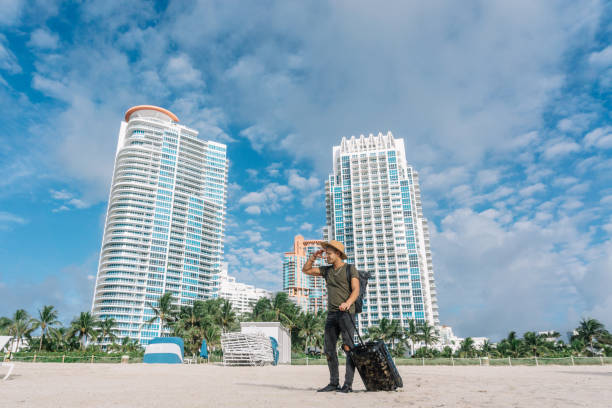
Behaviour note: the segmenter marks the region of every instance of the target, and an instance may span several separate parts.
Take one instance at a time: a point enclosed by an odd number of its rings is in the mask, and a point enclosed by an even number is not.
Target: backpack
[[[362,312],[363,304],[363,299],[365,295],[368,282],[370,275],[370,273],[366,271],[358,271],[359,289],[359,295],[354,303],[355,307],[355,314],[358,314]],[[346,272],[347,274],[347,278],[349,285],[349,289],[351,289],[351,277],[350,268],[357,268],[351,264],[347,264]]]

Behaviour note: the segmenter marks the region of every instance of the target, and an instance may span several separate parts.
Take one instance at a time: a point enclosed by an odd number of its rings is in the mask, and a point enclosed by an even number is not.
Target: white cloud
[[[0,8],[2,11],[0,14],[0,25],[6,25],[8,26],[16,24],[19,20],[23,10],[25,4],[25,0],[2,0],[0,3]]]
[[[64,190],[58,191],[54,190],[50,190],[50,191],[52,198],[59,200],[65,200],[73,198],[73,194],[68,192]]]
[[[57,212],[61,212],[70,210],[70,208],[69,207],[65,205],[61,205],[61,206],[52,210],[52,212],[57,213]]]
[[[241,131],[240,135],[248,139],[250,142],[253,149],[259,152],[263,151],[264,146],[273,141],[276,140],[276,135],[264,127],[260,125],[255,125],[247,128]]]
[[[53,210],[53,212],[59,212],[69,210],[71,205],[74,208],[81,209],[88,208],[92,204],[87,202],[82,199],[76,197],[73,193],[63,190],[58,191],[52,189],[50,191],[52,199],[58,200],[64,202],[60,207]]]
[[[254,244],[258,247],[268,247],[272,245],[269,241],[265,240],[263,235],[260,231],[246,230],[245,230],[241,233],[246,236],[248,242]]]
[[[312,231],[313,227],[313,225],[307,222],[304,222],[299,228],[300,230],[307,231]]]
[[[320,182],[318,178],[312,175],[308,178],[303,177],[299,175],[298,170],[294,169],[290,169],[288,172],[288,185],[298,190],[303,191],[314,190],[320,187]]]
[[[596,66],[603,67],[607,67],[612,65],[612,45],[611,45],[600,51],[591,53],[588,59],[590,63]]]
[[[55,33],[53,33],[45,29],[40,28],[33,31],[30,36],[30,39],[27,44],[28,46],[40,49],[56,49],[59,44],[59,36]]]
[[[476,182],[482,187],[491,185],[497,183],[500,179],[500,171],[496,169],[486,169],[478,172],[476,179]]]
[[[278,252],[271,252],[264,248],[254,248],[246,246],[242,246],[241,248],[230,248],[226,255],[226,260],[239,281],[254,285],[257,287],[263,287],[269,289],[278,289],[282,283],[282,278],[281,274],[282,266],[282,253]]]
[[[260,212],[269,213],[279,210],[281,208],[281,204],[290,202],[293,198],[293,196],[290,188],[284,185],[280,185],[276,183],[270,183],[263,188],[262,190],[248,193],[239,199],[239,204],[248,206],[247,207],[246,211],[251,214],[259,214]]]
[[[278,177],[280,174],[280,170],[282,167],[282,163],[277,162],[273,162],[275,163],[272,163],[266,167],[266,171],[270,177]]]
[[[252,215],[257,215],[261,214],[262,211],[260,206],[254,205],[250,205],[245,208],[245,212]]]
[[[546,186],[542,183],[538,183],[526,187],[519,190],[519,194],[524,197],[526,197],[542,192],[546,190]]]
[[[555,178],[552,183],[556,186],[568,186],[576,183],[580,180],[575,177],[571,176],[564,176],[566,177],[561,177]]]
[[[601,127],[594,130],[585,135],[584,140],[585,146],[590,147],[595,147],[603,149],[607,149],[612,148],[612,126],[608,126],[604,127]]]
[[[546,159],[553,159],[564,156],[574,152],[580,151],[580,145],[570,140],[555,140],[548,143],[544,150],[543,155]]]
[[[562,332],[577,325],[573,310],[580,314],[596,309],[594,316],[602,320],[608,325],[612,324],[611,315],[601,310],[612,297],[608,288],[612,286],[612,276],[606,272],[612,265],[610,241],[592,247],[589,233],[580,232],[585,216],[579,213],[573,217],[554,218],[542,211],[539,219],[523,219],[506,224],[499,220],[501,214],[489,210],[478,213],[468,209],[459,209],[449,214],[442,220],[440,229],[432,228],[432,243],[442,322],[454,326],[458,335],[478,335],[489,336],[496,340],[511,330],[517,331],[555,329]]]
[[[601,204],[612,204],[612,194],[608,195],[607,195],[601,198],[600,201]]]
[[[169,59],[164,71],[166,79],[171,86],[182,87],[200,88],[204,86],[204,82],[202,78],[202,73],[193,67],[190,57],[186,55],[182,54]]]
[[[441,191],[448,190],[456,185],[468,180],[469,176],[468,170],[464,167],[452,167],[437,173],[433,173],[431,168],[424,169],[422,172],[423,184],[427,186],[428,191]]]
[[[247,125],[242,135],[249,138],[255,149],[284,150],[294,158],[312,160],[320,178],[328,172],[330,147],[342,136],[391,128],[396,136],[408,139],[410,161],[419,169],[444,161],[450,167],[473,166],[488,153],[524,147],[538,135],[531,132],[539,126],[542,110],[565,82],[561,63],[569,47],[585,38],[597,24],[598,2],[557,7],[544,3],[522,2],[512,7],[490,2],[477,5],[459,5],[441,8],[425,3],[388,3],[381,7],[362,3],[348,7],[344,2],[298,10],[289,4],[275,3],[266,12],[254,15],[245,8],[236,8],[230,3],[209,7],[197,3],[187,14],[178,7],[170,7],[170,36],[178,45],[201,55],[203,69],[222,73],[217,84],[218,97],[230,100],[229,112]],[[264,40],[277,35],[283,36],[291,46]],[[362,26],[385,27],[365,34]],[[248,54],[243,52],[245,37],[251,41]],[[229,51],[224,54],[214,53],[220,46]],[[265,27],[263,33],[253,27]],[[390,48],[379,44],[394,44]]]
[[[571,116],[563,119],[558,122],[557,127],[560,131],[571,133],[576,133],[584,131],[596,117],[596,114],[580,113]]]
[[[8,47],[6,37],[2,34],[0,34],[0,70],[4,70],[11,74],[16,74],[21,72],[21,68],[15,56],[12,51]]]
[[[4,211],[0,211],[0,230],[7,230],[11,228],[16,224],[21,225],[25,224],[29,221],[22,217],[12,213]]]

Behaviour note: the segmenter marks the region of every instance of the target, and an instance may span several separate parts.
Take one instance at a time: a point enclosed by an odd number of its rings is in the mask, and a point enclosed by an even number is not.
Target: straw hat
[[[345,260],[346,258],[347,260],[347,256],[344,251],[344,246],[342,243],[335,240],[332,240],[328,242],[322,242],[321,245],[324,249],[328,247],[329,247],[333,248],[341,253],[341,258]]]

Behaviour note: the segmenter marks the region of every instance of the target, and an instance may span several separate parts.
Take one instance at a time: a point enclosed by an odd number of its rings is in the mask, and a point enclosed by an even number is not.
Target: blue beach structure
[[[184,343],[182,338],[176,337],[156,337],[150,341],[146,348],[142,363],[157,364],[182,364],[184,355]]]
[[[208,359],[208,353],[206,340],[203,340],[202,345],[200,351],[200,357]]]

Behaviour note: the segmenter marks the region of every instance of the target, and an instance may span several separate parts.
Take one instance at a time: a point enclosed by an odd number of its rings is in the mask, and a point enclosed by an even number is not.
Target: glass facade
[[[321,248],[321,240],[305,240],[301,235],[297,235],[294,239],[294,248],[293,252],[285,252],[283,262],[283,291],[287,293],[290,300],[300,307],[304,312],[309,311],[316,314],[319,310],[326,310],[327,302],[327,295],[325,283],[322,277],[317,277],[306,275],[301,271],[309,256]],[[323,261],[319,258],[314,265],[323,265]]]
[[[217,297],[219,274],[222,260],[227,188],[227,158],[225,145],[198,139],[197,131],[178,124],[171,113],[156,107],[131,108],[121,125],[93,302],[92,311],[99,318],[115,318],[120,331],[119,336],[137,339],[143,344],[161,334],[159,324],[142,325],[154,315],[147,302],[154,304],[164,292],[172,292],[179,305],[188,305],[199,299]]]
[[[399,320],[405,327],[412,318],[418,323],[426,322],[439,326],[438,310],[427,223],[422,213],[418,175],[406,161],[403,139],[395,139],[392,133],[357,137],[343,138],[340,146],[335,146],[333,152],[333,172],[326,182],[326,205],[327,215],[326,238],[344,242],[349,263],[354,263],[358,269],[370,271],[371,275],[362,313],[359,317],[359,329],[378,324],[382,318]]]

